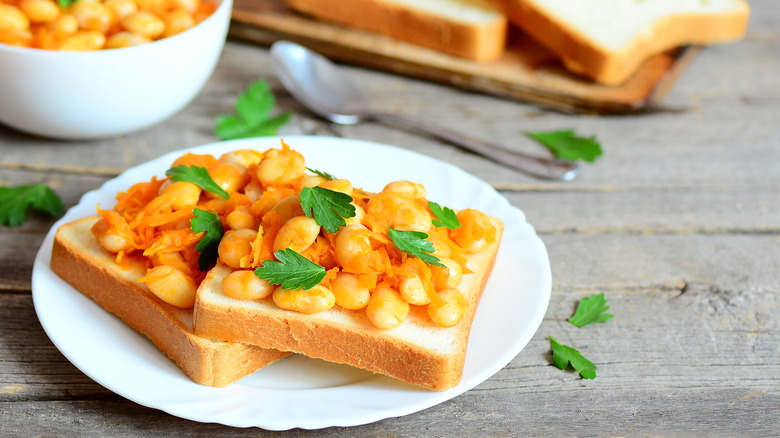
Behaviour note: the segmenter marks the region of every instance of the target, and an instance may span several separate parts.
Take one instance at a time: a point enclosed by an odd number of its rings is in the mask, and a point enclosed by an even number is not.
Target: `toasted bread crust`
[[[346,364],[389,376],[439,392],[457,385],[461,378],[471,325],[480,299],[495,261],[500,240],[489,248],[471,258],[467,266],[475,273],[465,275],[460,288],[468,300],[468,307],[460,323],[450,328],[435,327],[430,321],[424,308],[416,307],[401,327],[385,331],[374,328],[362,312],[334,308],[320,314],[307,315],[278,308],[269,300],[247,302],[226,297],[221,291],[221,280],[232,271],[222,263],[212,270],[199,288],[194,311],[196,333],[211,338],[257,345],[263,347],[298,353],[332,362]],[[396,334],[405,324],[433,332],[448,343],[448,351],[430,347],[422,340],[405,338]],[[503,226],[498,220],[494,220],[500,237]]]
[[[535,0],[504,0],[506,11],[510,21],[518,26],[543,45],[559,56],[568,69],[601,83],[611,85],[619,84],[627,80],[645,60],[654,55],[681,45],[692,44],[706,44],[730,41],[737,39],[744,35],[748,21],[749,9],[746,4],[744,9],[727,13],[706,15],[686,13],[671,14],[654,23],[650,30],[637,29],[637,36],[628,44],[617,50],[612,50],[596,43],[583,31],[560,19],[544,8],[543,2]]]
[[[434,49],[448,54],[481,62],[495,60],[504,52],[507,27],[507,22],[503,14],[497,14],[496,19],[490,22],[480,23],[452,19],[389,0],[342,0],[331,2],[316,0],[286,0],[287,4],[294,9],[326,20],[386,35],[393,38]]]
[[[148,337],[157,347],[177,364],[196,383],[209,386],[225,386],[288,354],[247,345],[214,341],[195,335],[191,326],[192,309],[179,309],[160,301],[134,279],[141,275],[128,268],[119,266],[114,263],[112,255],[102,249],[90,231],[91,226],[98,220],[96,216],[65,224],[57,230],[52,251],[51,268],[61,278],[105,309],[119,317],[132,328]]]

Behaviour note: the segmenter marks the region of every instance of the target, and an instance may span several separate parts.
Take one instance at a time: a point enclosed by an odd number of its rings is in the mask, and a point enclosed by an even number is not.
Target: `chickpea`
[[[323,183],[328,181],[327,179],[321,176],[317,175],[306,175],[303,180],[302,187],[313,187],[321,185]]]
[[[222,287],[225,294],[232,298],[247,300],[253,300],[262,299],[272,294],[275,287],[267,281],[256,276],[252,270],[240,270],[233,272],[224,278],[222,282]]]
[[[107,7],[102,3],[98,2],[78,1],[71,6],[70,11],[76,18],[79,24],[80,29],[94,32],[102,34],[105,40],[105,33],[107,33],[111,25],[112,17],[111,13]]]
[[[198,204],[202,190],[201,188],[192,183],[184,181],[174,181],[168,180],[160,187],[159,194],[170,196],[172,199],[172,207],[176,210],[178,210],[189,207],[193,207]]]
[[[305,216],[297,216],[290,219],[282,225],[277,234],[274,241],[273,250],[276,251],[281,249],[290,248],[299,253],[301,253],[314,243],[320,231],[320,227],[313,218]]]
[[[405,321],[410,311],[410,307],[408,303],[402,299],[398,292],[391,288],[383,287],[374,291],[366,308],[366,314],[372,325],[380,329],[387,330],[397,327]]]
[[[426,208],[417,203],[413,200],[395,193],[387,192],[382,192],[374,197],[368,202],[364,222],[370,226],[375,232],[386,232],[387,228],[391,227],[402,230],[426,232],[431,228],[432,222],[430,214]]]
[[[426,200],[427,192],[424,186],[420,184],[402,180],[389,183],[383,188],[382,192],[389,193],[394,193],[407,198],[415,200]]]
[[[331,282],[330,286],[336,300],[336,304],[343,308],[354,310],[361,309],[367,306],[371,296],[369,289],[367,287],[361,286],[357,275],[345,272],[339,272]]]
[[[257,179],[264,185],[288,185],[293,183],[304,176],[305,172],[305,162],[303,156],[296,151],[286,148],[281,150],[273,149],[267,151],[263,159],[257,167],[256,172]]]
[[[318,313],[332,308],[335,304],[335,297],[332,291],[322,285],[318,285],[308,290],[299,289],[295,290],[285,289],[280,286],[273,292],[273,301],[280,308],[308,314]]]
[[[227,265],[235,269],[241,268],[240,261],[242,258],[250,255],[252,250],[251,244],[256,238],[257,232],[250,229],[240,229],[227,231],[220,242],[218,248],[219,259]]]
[[[420,276],[416,275],[411,277],[403,277],[400,282],[399,291],[402,297],[407,303],[417,305],[424,305],[429,304],[430,300],[424,283]]]
[[[182,308],[188,308],[193,307],[197,288],[195,281],[192,277],[174,268],[167,266],[161,266],[150,269],[145,276],[139,279],[139,281],[145,283],[151,292],[156,296],[165,302],[174,306]]]
[[[112,14],[112,19],[118,21],[136,12],[137,12],[138,8],[136,4],[133,0],[106,0],[104,4]]]
[[[166,251],[164,252],[159,252],[152,256],[152,262],[154,266],[166,266],[174,268],[188,275],[193,275],[193,270],[185,260],[181,252],[179,251]]]
[[[366,273],[372,271],[370,264],[373,251],[370,235],[370,231],[363,225],[356,224],[346,226],[340,230],[336,237],[334,248],[336,256],[344,271],[356,273]]]
[[[226,216],[226,224],[232,229],[257,229],[257,224],[255,219],[249,211],[249,208],[244,206],[238,206],[235,210]]]
[[[352,183],[348,180],[344,179],[334,179],[332,180],[327,180],[319,184],[320,187],[339,192],[344,193],[351,196],[354,190]]]
[[[219,161],[227,164],[231,164],[243,170],[262,161],[263,156],[262,152],[250,149],[245,149],[241,150],[238,150],[223,154],[219,157]],[[174,0],[174,4],[186,2],[188,0]],[[186,10],[189,10],[185,7],[179,6]]]
[[[200,4],[200,0],[171,0],[170,2],[175,8],[182,9],[190,13],[190,14],[194,14],[199,8]]]
[[[300,199],[298,195],[291,195],[282,199],[273,206],[271,210],[276,212],[283,224],[292,218],[303,215],[303,210],[300,204]]]
[[[105,47],[107,49],[112,49],[125,48],[145,44],[151,42],[151,39],[129,32],[123,31],[115,34],[108,38]]]
[[[249,176],[236,167],[230,164],[221,164],[209,170],[209,174],[216,184],[220,186],[224,191],[233,192],[244,186],[248,182]]]
[[[5,31],[10,31],[27,30],[30,26],[30,19],[16,6],[0,2],[0,30]]]
[[[65,38],[60,46],[59,50],[66,51],[93,51],[102,49],[104,47],[106,39],[102,33],[91,31],[80,31],[70,36]]]
[[[161,18],[147,11],[141,10],[127,16],[121,19],[121,23],[124,28],[129,31],[142,36],[153,39],[161,37],[165,29],[165,23]]]
[[[50,0],[22,0],[19,4],[20,9],[24,12],[32,23],[48,23],[52,22],[58,18],[60,14],[60,9],[54,1]]]
[[[165,26],[165,30],[162,37],[169,37],[183,32],[193,27],[196,23],[194,18],[190,12],[182,9],[178,9],[169,13],[164,16]]]
[[[434,323],[443,327],[451,327],[457,324],[462,318],[465,312],[467,305],[465,297],[458,289],[450,288],[440,291],[438,295],[441,300],[432,301],[427,307],[427,312]]]
[[[31,47],[33,43],[33,34],[28,30],[0,30],[0,43],[11,45],[19,47]]]
[[[441,257],[439,262],[446,266],[443,268],[438,266],[432,265],[430,267],[433,277],[434,288],[438,291],[444,289],[458,287],[462,279],[463,273],[463,268],[458,262],[451,258]]]
[[[450,231],[450,236],[453,241],[470,253],[474,253],[482,251],[488,246],[496,241],[496,231],[495,227],[488,216],[479,211],[471,209],[465,209],[458,212],[457,216],[461,223],[461,226]]]
[[[59,38],[63,38],[69,35],[71,35],[77,32],[79,27],[76,17],[69,13],[63,13],[55,20],[49,24],[49,29],[54,37]]]

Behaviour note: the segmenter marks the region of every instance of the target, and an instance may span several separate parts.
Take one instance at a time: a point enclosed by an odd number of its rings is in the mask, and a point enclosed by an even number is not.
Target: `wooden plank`
[[[650,58],[623,84],[616,86],[601,85],[567,72],[555,56],[527,36],[518,31],[510,33],[506,54],[496,62],[478,63],[446,55],[435,51],[364,31],[324,22],[292,11],[280,0],[235,0],[230,36],[266,45],[282,39],[298,42],[334,59],[438,82],[537,104],[558,110],[593,113],[624,113],[648,109],[654,101],[665,93],[678,74],[691,59],[696,49],[676,49]]]

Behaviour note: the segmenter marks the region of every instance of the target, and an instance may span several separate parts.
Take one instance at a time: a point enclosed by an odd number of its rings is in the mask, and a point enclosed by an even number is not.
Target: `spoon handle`
[[[557,159],[547,159],[505,149],[485,141],[462,134],[434,124],[391,113],[372,113],[369,117],[381,123],[416,131],[431,135],[491,159],[499,163],[543,179],[570,181],[578,174],[579,170],[578,166],[575,162]]]

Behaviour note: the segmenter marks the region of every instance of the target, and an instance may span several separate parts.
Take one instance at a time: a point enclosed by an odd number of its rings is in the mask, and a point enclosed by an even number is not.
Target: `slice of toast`
[[[91,227],[99,218],[95,216],[68,223],[57,229],[52,252],[51,267],[54,272],[80,292],[91,298],[103,308],[116,315],[135,330],[145,335],[164,353],[170,358],[196,383],[209,386],[222,387],[240,379],[271,363],[288,355],[288,353],[241,344],[216,341],[196,335],[193,331],[193,311],[172,306],[156,298],[143,284],[135,281],[146,272],[138,266],[121,266],[115,263],[114,256],[102,248],[91,231]]]
[[[559,56],[568,69],[604,84],[619,84],[628,79],[644,61],[651,56],[675,47],[690,44],[706,44],[736,40],[745,34],[750,9],[746,0],[503,0],[510,21]]]
[[[345,0],[333,1],[311,0],[285,0],[288,6],[298,11],[329,21],[386,35],[399,40],[426,47],[448,54],[480,62],[495,60],[504,52],[507,29],[507,20],[499,4],[492,0]]]
[[[198,289],[194,312],[196,332],[202,336],[298,353],[332,362],[346,364],[389,376],[433,390],[443,390],[456,386],[461,378],[472,320],[494,263],[500,242],[499,237],[488,249],[468,257],[467,267],[472,273],[464,275],[459,287],[469,303],[462,320],[455,326],[448,328],[436,326],[429,318],[424,308],[415,305],[406,321],[394,329],[382,330],[375,328],[362,311],[355,311],[334,307],[324,312],[308,315],[278,308],[269,297],[263,300],[240,300],[228,297],[222,291],[222,279],[233,271],[221,262],[210,272]],[[494,217],[493,222],[500,238],[504,225]]]

